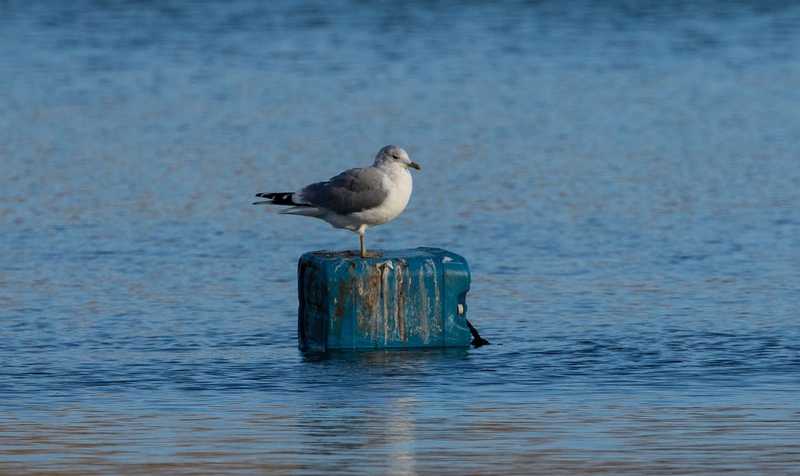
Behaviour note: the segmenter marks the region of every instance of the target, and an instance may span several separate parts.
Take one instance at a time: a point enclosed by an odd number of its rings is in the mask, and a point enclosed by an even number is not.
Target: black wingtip
[[[297,203],[293,201],[294,192],[272,192],[268,193],[257,193],[255,197],[267,199],[267,202],[256,202],[259,203],[267,203],[275,205],[282,205],[303,206],[304,204]]]

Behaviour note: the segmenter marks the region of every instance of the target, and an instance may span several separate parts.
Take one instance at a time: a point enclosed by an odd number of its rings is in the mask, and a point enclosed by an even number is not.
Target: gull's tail
[[[309,206],[306,204],[298,203],[293,200],[295,194],[292,192],[281,192],[277,193],[257,193],[255,197],[267,199],[262,201],[253,202],[254,205],[261,204],[266,204],[290,206]]]
[[[253,202],[253,205],[264,204],[288,206],[280,212],[281,214],[300,215],[304,216],[319,217],[322,212],[316,207],[307,203],[302,203],[298,200],[302,199],[293,192],[281,192],[277,193],[258,193],[255,197],[267,199],[262,201]]]

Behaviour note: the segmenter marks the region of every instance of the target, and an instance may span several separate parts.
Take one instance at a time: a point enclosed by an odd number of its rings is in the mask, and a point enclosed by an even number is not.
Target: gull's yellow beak
[[[412,161],[408,164],[408,167],[413,168],[417,170],[421,170],[421,166],[417,163]]]

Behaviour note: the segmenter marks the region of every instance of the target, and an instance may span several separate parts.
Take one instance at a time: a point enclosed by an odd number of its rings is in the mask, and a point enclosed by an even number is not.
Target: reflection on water
[[[798,387],[800,280],[800,115],[799,8],[790,4],[754,2],[510,2],[492,6],[460,2],[363,3],[289,2],[8,2],[0,3],[0,155],[3,167],[0,220],[0,474],[130,474],[177,473],[364,474],[791,474],[800,464]],[[395,222],[370,232],[375,248],[441,246],[466,256],[473,270],[470,317],[493,345],[471,350],[301,355],[296,348],[296,258],[307,250],[352,247],[354,237],[320,223],[275,216],[249,206],[254,191],[295,187],[365,162],[385,143],[398,143],[423,165],[409,209]]]

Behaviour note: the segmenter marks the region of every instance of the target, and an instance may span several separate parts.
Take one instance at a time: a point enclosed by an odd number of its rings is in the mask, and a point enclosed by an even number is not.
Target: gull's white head
[[[410,160],[408,153],[403,149],[394,145],[387,145],[382,148],[375,157],[374,166],[399,165],[405,168],[413,168],[421,171],[420,165]]]

